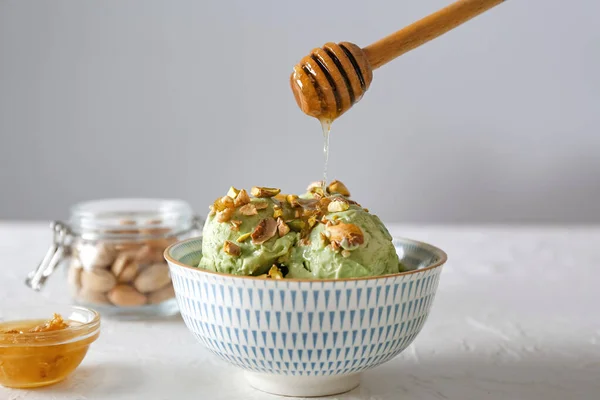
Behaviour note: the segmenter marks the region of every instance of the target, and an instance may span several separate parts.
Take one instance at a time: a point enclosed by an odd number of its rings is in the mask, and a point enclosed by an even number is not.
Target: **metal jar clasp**
[[[43,259],[35,270],[29,273],[25,281],[25,284],[34,290],[37,291],[41,290],[47,279],[55,270],[66,254],[68,249],[68,238],[71,236],[69,227],[63,223],[55,220],[51,225],[53,232],[53,242]]]

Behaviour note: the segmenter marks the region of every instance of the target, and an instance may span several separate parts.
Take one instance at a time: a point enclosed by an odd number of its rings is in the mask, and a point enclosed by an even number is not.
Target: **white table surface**
[[[600,399],[600,227],[422,227],[390,225],[392,234],[430,242],[446,250],[449,256],[430,317],[413,345],[395,359],[364,374],[361,386],[352,392],[329,399],[458,399],[530,399],[534,400],[573,399]],[[0,400],[75,399],[215,399],[282,399],[250,388],[239,371],[216,358],[197,343],[179,317],[165,321],[123,322],[104,319],[101,337],[92,347],[79,369],[67,380],[55,386],[33,390],[13,390],[0,387]],[[24,276],[41,259],[50,241],[50,232],[46,224],[0,223],[0,307],[68,301],[64,276],[57,276],[43,293],[35,293],[23,285]]]

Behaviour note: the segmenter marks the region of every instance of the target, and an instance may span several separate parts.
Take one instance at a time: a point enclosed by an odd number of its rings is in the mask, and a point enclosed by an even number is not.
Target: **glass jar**
[[[55,222],[51,225],[54,232],[54,241],[38,268],[28,275],[26,284],[37,291],[41,290],[47,278],[61,265],[65,266],[67,284],[75,303],[91,307],[105,315],[129,318],[173,315],[178,311],[168,267],[163,257],[164,250],[171,244],[199,233],[202,220],[195,216],[187,203],[177,200],[139,199],[109,199],[82,203],[72,207],[69,223]]]

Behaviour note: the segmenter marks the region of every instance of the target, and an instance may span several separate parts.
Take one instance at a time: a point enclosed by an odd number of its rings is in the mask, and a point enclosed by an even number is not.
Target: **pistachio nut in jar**
[[[109,199],[83,203],[73,206],[69,223],[53,222],[54,241],[38,268],[29,274],[26,283],[35,290],[40,290],[46,280],[59,265],[65,265],[67,272],[67,284],[75,303],[92,307],[104,315],[128,318],[151,316],[172,315],[178,311],[168,267],[163,257],[163,252],[170,244],[199,233],[201,221],[195,216],[187,203],[177,200],[139,199]]]

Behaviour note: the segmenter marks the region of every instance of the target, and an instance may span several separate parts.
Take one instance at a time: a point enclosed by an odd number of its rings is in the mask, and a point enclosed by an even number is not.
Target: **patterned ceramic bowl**
[[[201,257],[201,237],[174,244],[165,251],[181,313],[188,328],[207,348],[220,357],[245,370],[249,383],[256,388],[271,393],[292,396],[320,396],[345,392],[359,385],[361,372],[392,359],[412,342],[421,329],[429,313],[437,287],[442,267],[447,258],[444,252],[430,245],[406,239],[398,239],[394,242],[403,264],[409,266],[413,271],[380,277],[336,280],[271,280],[215,273],[195,268]]]

